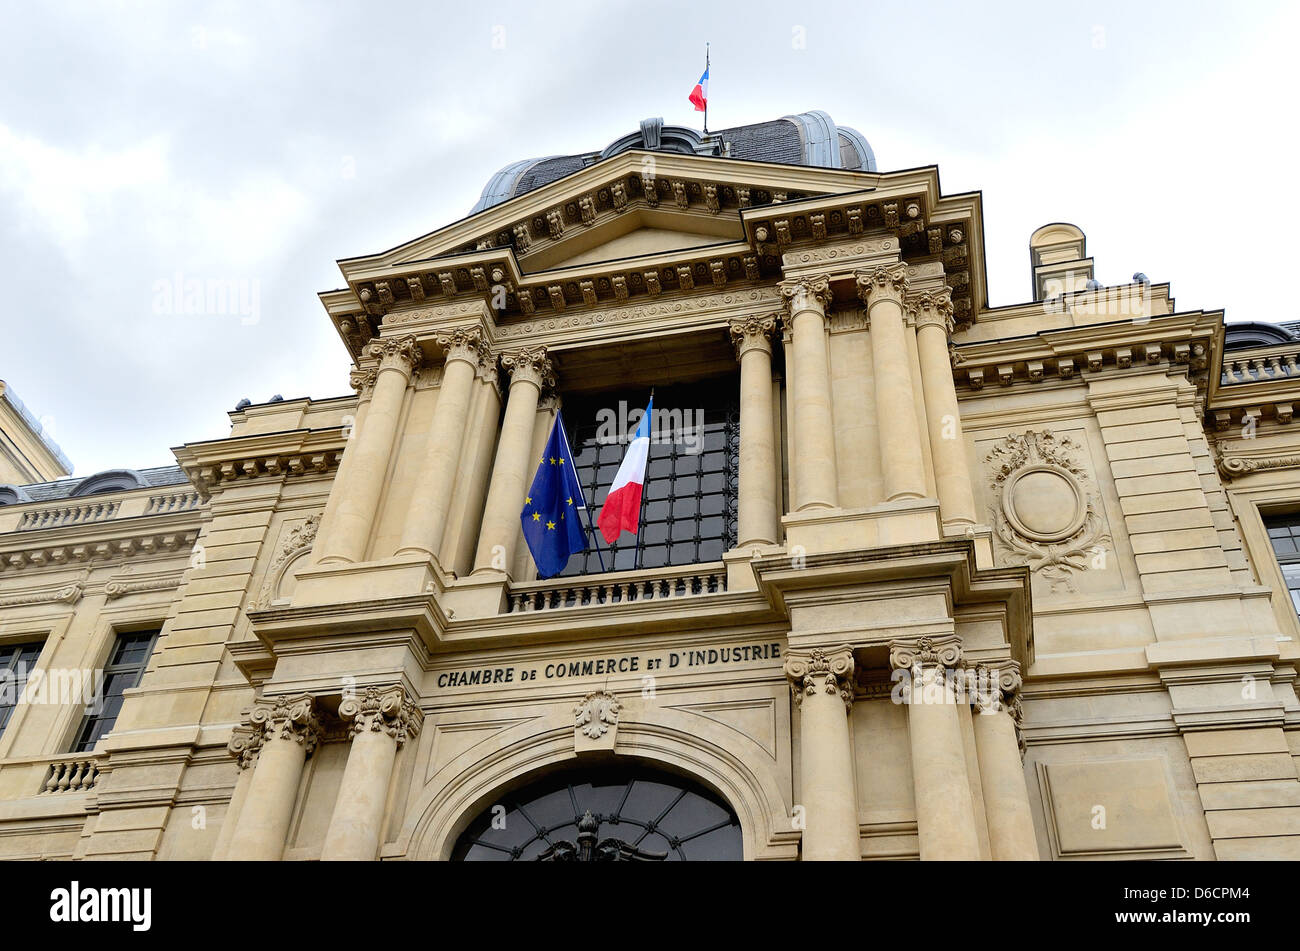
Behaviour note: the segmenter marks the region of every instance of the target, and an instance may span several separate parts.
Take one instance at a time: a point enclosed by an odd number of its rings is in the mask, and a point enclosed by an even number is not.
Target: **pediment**
[[[576,234],[569,240],[539,248],[521,258],[521,268],[526,274],[554,268],[572,267],[682,250],[695,249],[745,239],[740,219],[734,215],[704,223],[669,211],[637,210]]]

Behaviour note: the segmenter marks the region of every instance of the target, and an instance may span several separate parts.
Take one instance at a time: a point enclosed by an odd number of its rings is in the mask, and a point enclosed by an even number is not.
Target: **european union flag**
[[[555,422],[524,504],[521,518],[523,533],[541,578],[549,578],[563,571],[572,553],[586,550],[586,539],[577,510],[587,508],[570,450],[561,415],[557,414]]]

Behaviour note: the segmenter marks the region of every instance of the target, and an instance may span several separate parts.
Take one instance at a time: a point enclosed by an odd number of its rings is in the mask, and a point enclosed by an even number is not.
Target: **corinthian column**
[[[828,279],[821,277],[784,282],[779,286],[787,308],[786,317],[792,336],[791,359],[793,373],[791,401],[795,448],[793,463],[795,471],[793,508],[794,512],[838,506],[837,472],[831,392],[826,345],[826,305],[832,300]]]
[[[239,771],[233,792],[221,828],[218,833],[211,858],[215,861],[226,860],[229,856],[230,844],[249,789],[254,772],[253,768],[262,744],[263,737],[261,731],[249,725],[241,725],[234,728],[227,746],[230,753],[236,759]]]
[[[358,389],[365,412],[354,425],[349,444],[343,455],[315,543],[319,554],[316,562],[323,564],[355,562],[363,558],[372,529],[408,384],[421,361],[421,349],[413,336],[372,341],[365,349],[366,356],[378,361],[377,365],[359,369],[352,374],[352,384]]]
[[[869,324],[880,448],[887,500],[922,498],[925,494],[925,475],[903,314],[903,301],[906,293],[908,268],[904,262],[855,273],[859,294],[866,308]]]
[[[796,705],[800,707],[801,795],[805,824],[802,840],[802,860],[860,860],[860,851],[852,744],[849,730],[848,713],[852,705],[853,654],[850,647],[844,646],[832,650],[788,651],[784,666]]]
[[[339,707],[339,717],[350,724],[349,734],[351,745],[336,802],[326,834],[321,856],[322,860],[374,860],[377,856],[381,841],[383,822],[396,754],[407,739],[417,736],[424,716],[398,684],[386,688],[368,687],[362,696],[343,700]]]
[[[435,339],[445,352],[445,365],[426,445],[424,460],[410,504],[398,554],[419,554],[431,558],[438,549],[447,520],[476,371],[479,364],[489,356],[479,328],[466,328],[441,334]]]
[[[1039,856],[1018,737],[1020,672],[1014,663],[1000,668],[981,667],[972,672],[972,694],[976,714],[973,718],[976,747],[989,834],[991,855],[994,860],[1038,860]]]
[[[506,412],[503,420],[474,563],[474,571],[496,570],[509,571],[521,532],[519,519],[529,483],[533,431],[542,388],[555,385],[553,370],[544,347],[523,349],[503,356],[502,363],[511,375]]]
[[[315,715],[313,697],[304,695],[259,701],[250,715],[250,726],[261,735],[261,747],[244,802],[229,846],[228,857],[237,860],[277,860],[282,857],[305,761],[314,749],[319,739],[320,727]]]
[[[908,307],[915,319],[918,348],[929,437],[942,518],[946,533],[960,532],[975,522],[975,505],[953,377],[949,341],[953,328],[951,288],[945,287],[940,291],[909,296]]]
[[[955,638],[932,639],[924,636],[915,642],[895,642],[890,645],[891,668],[903,672],[903,699],[907,702],[913,779],[921,860],[980,860],[980,848],[957,705],[961,659],[961,649]]]
[[[777,501],[774,474],[776,465],[773,401],[771,336],[776,326],[772,315],[732,320],[730,331],[740,365],[740,425],[738,547],[775,544],[778,539],[780,513]]]

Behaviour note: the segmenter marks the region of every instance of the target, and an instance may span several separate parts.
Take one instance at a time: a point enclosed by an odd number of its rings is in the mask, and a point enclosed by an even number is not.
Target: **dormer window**
[[[88,477],[77,484],[69,493],[70,498],[83,497],[112,492],[127,491],[148,486],[148,482],[135,470],[120,469],[101,472]]]

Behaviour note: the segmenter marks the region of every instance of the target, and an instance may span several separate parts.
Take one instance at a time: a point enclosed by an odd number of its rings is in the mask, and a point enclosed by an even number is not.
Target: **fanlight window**
[[[531,784],[489,806],[461,836],[451,858],[458,861],[665,861],[741,860],[743,836],[736,816],[718,795],[672,774],[637,766],[563,772]]]

